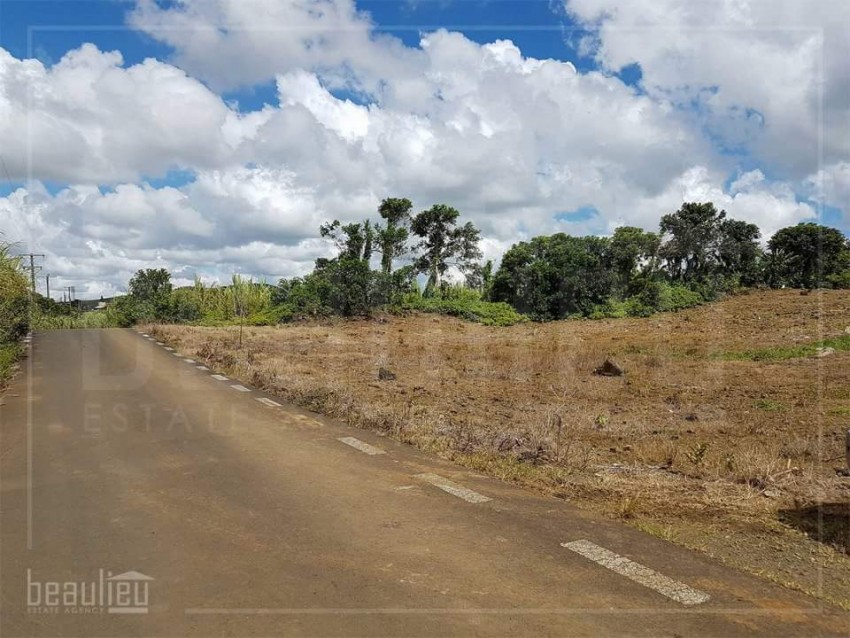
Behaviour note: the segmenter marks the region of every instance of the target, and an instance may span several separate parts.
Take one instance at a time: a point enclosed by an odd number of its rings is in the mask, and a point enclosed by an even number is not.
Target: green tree
[[[367,261],[347,257],[330,261],[321,272],[323,277],[327,282],[325,304],[335,312],[346,317],[364,315],[368,315],[370,310],[370,294],[372,278],[372,272]]]
[[[172,290],[172,285],[170,281],[170,273],[164,268],[150,269],[140,270],[129,280],[129,296],[136,307],[135,316],[140,320],[165,319],[169,313],[170,297]]]
[[[411,223],[411,231],[421,239],[417,246],[421,253],[415,263],[416,271],[429,274],[425,294],[431,294],[440,287],[441,279],[449,268],[453,266],[465,273],[481,258],[482,254],[479,248],[480,233],[471,222],[458,226],[459,211],[447,205],[437,204],[415,216]]]
[[[779,230],[768,242],[769,283],[774,286],[788,285],[795,287],[815,288],[825,285],[829,279],[850,268],[850,243],[840,230],[808,222]]]
[[[334,259],[317,258],[315,270],[305,281],[299,292],[300,296],[296,301],[301,304],[313,306],[314,313],[325,308],[343,316],[367,315],[370,308],[370,293],[372,286],[372,273],[369,263],[372,256],[375,237],[375,230],[369,220],[363,222],[342,225],[338,220],[320,226],[321,237],[332,238],[340,254]],[[293,298],[293,290],[287,293]]]
[[[377,225],[375,229],[379,250],[381,254],[381,271],[385,274],[391,274],[393,261],[406,252],[407,248],[406,243],[409,238],[409,226],[411,219],[412,202],[405,198],[387,198],[382,201],[378,210],[379,214],[385,221],[385,226]]]
[[[153,302],[169,295],[173,289],[170,280],[170,273],[164,268],[158,269],[150,269],[140,270],[129,280],[129,292],[136,300],[140,301]]]
[[[658,252],[660,247],[660,237],[655,233],[645,231],[641,228],[625,226],[617,228],[611,240],[610,249],[610,257],[613,268],[616,270],[619,281],[619,287],[624,294],[633,289],[633,283],[637,277],[644,274],[652,277],[657,267]]]
[[[360,259],[368,263],[372,256],[375,231],[369,220],[359,223],[354,223],[343,225],[337,219],[331,222],[320,225],[320,235],[324,238],[330,238],[337,247],[340,259]]]
[[[760,263],[762,252],[758,242],[761,235],[759,228],[755,225],[747,222],[730,219],[724,219],[720,225],[720,236],[717,251],[718,273],[728,280],[737,278],[741,284],[747,286],[755,285],[761,280]]]
[[[714,273],[718,262],[717,257],[722,236],[721,227],[726,216],[726,211],[718,211],[712,202],[706,203],[684,203],[677,212],[663,216],[659,225],[666,240],[660,248],[660,256],[665,260],[667,269],[672,279],[687,283],[704,282]]]
[[[598,237],[574,237],[564,234],[557,234],[549,237],[537,237],[528,242],[521,242],[508,250],[493,281],[491,300],[507,302],[519,311],[539,320],[561,319],[574,314],[589,315],[595,308],[608,300],[614,288],[617,276],[611,266],[609,252],[610,240]]]
[[[493,260],[489,260],[483,264],[478,263],[471,266],[466,274],[465,283],[467,288],[478,291],[481,295],[481,299],[488,299],[491,289],[494,275],[493,270]]]

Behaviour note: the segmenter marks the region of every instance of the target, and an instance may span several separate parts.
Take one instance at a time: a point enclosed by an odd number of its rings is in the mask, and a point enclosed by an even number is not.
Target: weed
[[[672,525],[663,525],[650,521],[640,520],[632,523],[633,526],[647,534],[668,541],[674,541],[674,531]]]
[[[19,343],[13,342],[0,345],[0,384],[2,384],[10,375],[14,365],[21,355],[23,350]]]
[[[754,403],[754,407],[757,409],[768,412],[782,412],[786,411],[786,407],[780,402],[770,399],[760,399]]]
[[[706,454],[709,448],[708,444],[703,441],[692,446],[686,453],[687,460],[693,465],[697,467],[701,466],[705,459]]]
[[[616,513],[617,517],[624,520],[628,520],[636,518],[638,512],[639,498],[635,496],[627,496],[620,500],[617,506]]]

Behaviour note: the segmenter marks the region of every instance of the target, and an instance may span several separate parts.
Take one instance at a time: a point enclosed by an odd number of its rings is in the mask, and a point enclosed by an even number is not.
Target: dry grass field
[[[624,521],[648,532],[706,552],[730,564],[850,608],[850,481],[834,470],[844,466],[844,433],[850,426],[850,352],[840,347],[819,357],[814,349],[821,340],[850,340],[850,292],[769,291],[748,293],[696,309],[644,319],[575,321],[490,328],[453,319],[423,315],[245,329],[243,348],[237,349],[238,328],[148,326],[155,335],[212,367],[307,407],[418,446],[482,472],[532,487]],[[592,371],[610,356],[626,371],[623,377],[598,377]],[[394,374],[395,379],[378,378],[381,368]]]

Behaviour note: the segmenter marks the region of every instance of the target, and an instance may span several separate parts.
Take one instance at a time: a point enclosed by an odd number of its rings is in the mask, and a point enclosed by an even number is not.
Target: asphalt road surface
[[[708,558],[556,501],[483,477],[397,443],[277,402],[273,398],[206,369],[133,330],[37,332],[21,372],[3,397],[0,420],[0,636],[452,636],[842,636],[850,634],[850,617],[808,598],[719,565]]]

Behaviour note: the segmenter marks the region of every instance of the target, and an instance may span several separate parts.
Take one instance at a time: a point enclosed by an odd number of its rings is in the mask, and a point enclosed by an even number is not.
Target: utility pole
[[[46,275],[46,295],[49,300],[50,298],[50,275],[48,272]]]
[[[35,258],[43,258],[46,256],[43,254],[36,254],[31,253],[22,255],[22,257],[29,257],[29,264],[31,280],[31,290],[33,297],[36,292],[36,272],[42,268],[38,267],[38,270],[35,264]]]

